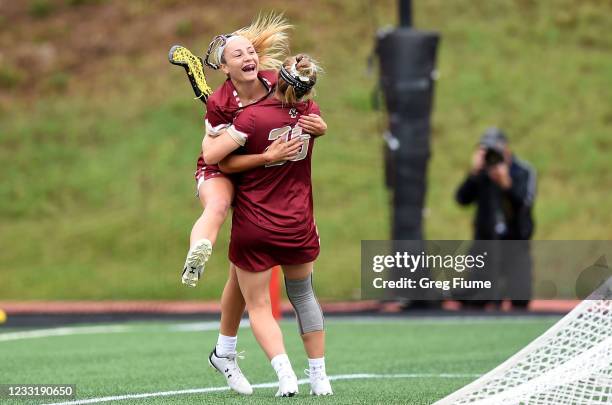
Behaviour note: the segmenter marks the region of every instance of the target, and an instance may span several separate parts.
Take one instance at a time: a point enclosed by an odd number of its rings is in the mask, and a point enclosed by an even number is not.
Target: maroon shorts
[[[202,182],[216,177],[228,177],[223,173],[221,172],[218,165],[205,165],[204,160],[201,153],[197,162],[197,167],[195,172],[196,188],[196,195]]]
[[[254,224],[246,218],[238,218],[234,215],[232,221],[231,237],[229,249],[229,260],[239,268],[248,271],[254,272],[265,271],[276,265],[297,265],[314,261],[318,256],[320,251],[319,238],[316,227],[314,223],[303,232],[285,232],[269,230]]]
[[[221,172],[218,165],[206,165],[201,168],[198,168],[195,174],[196,181],[199,181],[202,177],[205,181],[214,177],[221,177],[219,176],[227,177],[223,172]]]

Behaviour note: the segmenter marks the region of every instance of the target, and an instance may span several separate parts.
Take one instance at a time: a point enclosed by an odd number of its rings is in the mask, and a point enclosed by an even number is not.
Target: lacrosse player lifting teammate
[[[203,142],[204,153],[200,154],[195,175],[198,196],[205,210],[193,226],[190,239],[190,249],[183,269],[182,283],[194,287],[201,276],[206,262],[209,258],[219,230],[225,219],[234,194],[234,187],[231,180],[219,170],[217,165],[205,164],[206,138],[211,139],[219,135],[231,125],[236,114],[245,107],[262,100],[273,90],[278,74],[277,70],[281,63],[280,58],[287,53],[287,31],[292,27],[280,16],[269,15],[257,19],[254,23],[231,34],[216,36],[209,46],[204,63],[214,69],[221,69],[229,78],[214,92],[207,86],[204,75],[202,60],[183,47],[173,46],[168,57],[172,63],[184,67],[197,97],[208,105],[205,120],[207,136]],[[236,359],[237,334],[241,318],[245,308],[245,302],[238,284],[234,267],[230,265],[229,277],[222,294],[221,305],[222,313],[218,340],[211,363],[224,374],[230,387],[239,393],[252,394],[252,388],[238,367]],[[273,162],[292,159],[301,148],[299,139],[287,141],[279,137],[266,151],[252,155],[236,155],[226,161],[226,172],[238,172]],[[318,114],[303,115],[298,123],[305,131],[315,136],[324,135],[327,126]]]
[[[233,214],[229,258],[235,266],[234,273],[245,300],[253,333],[270,361],[279,379],[278,396],[292,396],[298,393],[297,379],[285,350],[282,333],[272,314],[268,289],[273,266],[280,265],[284,273],[287,295],[296,312],[300,332],[308,358],[311,393],[315,395],[333,395],[325,369],[324,353],[325,339],[323,315],[313,290],[312,275],[314,263],[320,252],[319,238],[314,219],[311,174],[311,166],[314,138],[298,124],[301,116],[320,113],[319,107],[312,100],[302,101],[309,95],[316,81],[318,68],[315,62],[304,54],[286,59],[281,67],[275,91],[263,100],[246,108],[237,115],[232,125],[219,136],[205,140],[204,156],[207,163],[218,163],[222,169],[235,166],[237,157],[231,153],[239,149],[242,153],[260,154],[279,139],[300,140],[298,153],[290,159],[259,166],[242,173],[235,183],[236,191]],[[217,355],[213,351],[211,360]]]

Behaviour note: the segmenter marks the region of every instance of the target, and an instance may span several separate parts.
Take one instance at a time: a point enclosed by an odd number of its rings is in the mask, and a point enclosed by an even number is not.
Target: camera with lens
[[[494,146],[486,147],[486,151],[484,156],[485,166],[490,167],[500,164],[504,161],[503,149],[501,150]]]
[[[481,136],[480,145],[485,151],[484,157],[485,167],[489,168],[502,163],[505,159],[504,155],[505,147],[507,143],[507,139],[504,133],[500,130],[496,128],[490,128]]]

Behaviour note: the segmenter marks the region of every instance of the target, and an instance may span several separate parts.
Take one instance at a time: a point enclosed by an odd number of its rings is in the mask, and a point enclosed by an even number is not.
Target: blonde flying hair
[[[313,88],[317,80],[317,74],[322,71],[317,62],[309,56],[304,54],[300,54],[286,58],[282,65],[283,71],[291,76],[290,82],[284,78],[282,72],[279,72],[277,87],[278,96],[280,96],[282,102],[286,104],[294,104],[306,97],[314,95]],[[298,88],[304,86],[302,89]]]
[[[258,55],[260,70],[277,69],[282,65],[282,59],[288,54],[289,44],[289,37],[287,32],[294,27],[286,21],[282,14],[270,13],[266,15],[259,15],[249,26],[241,28],[233,32],[229,35],[222,35],[215,37],[209,46],[206,57],[206,64],[216,70],[224,61],[222,51],[227,42],[228,38],[235,36],[242,36],[252,43]]]

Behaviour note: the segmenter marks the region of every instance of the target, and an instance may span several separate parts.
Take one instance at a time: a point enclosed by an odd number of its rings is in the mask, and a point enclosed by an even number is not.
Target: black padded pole
[[[412,0],[399,0],[400,27],[407,28],[412,28]]]
[[[386,183],[393,193],[393,215],[392,238],[398,240],[423,240],[422,214],[425,202],[427,166],[430,154],[431,111],[433,106],[435,66],[439,37],[437,33],[416,30],[412,28],[412,2],[408,0],[399,0],[400,27],[390,30],[383,30],[378,33],[376,49],[380,64],[380,81],[389,120],[385,138],[387,145],[385,149],[385,161]]]

